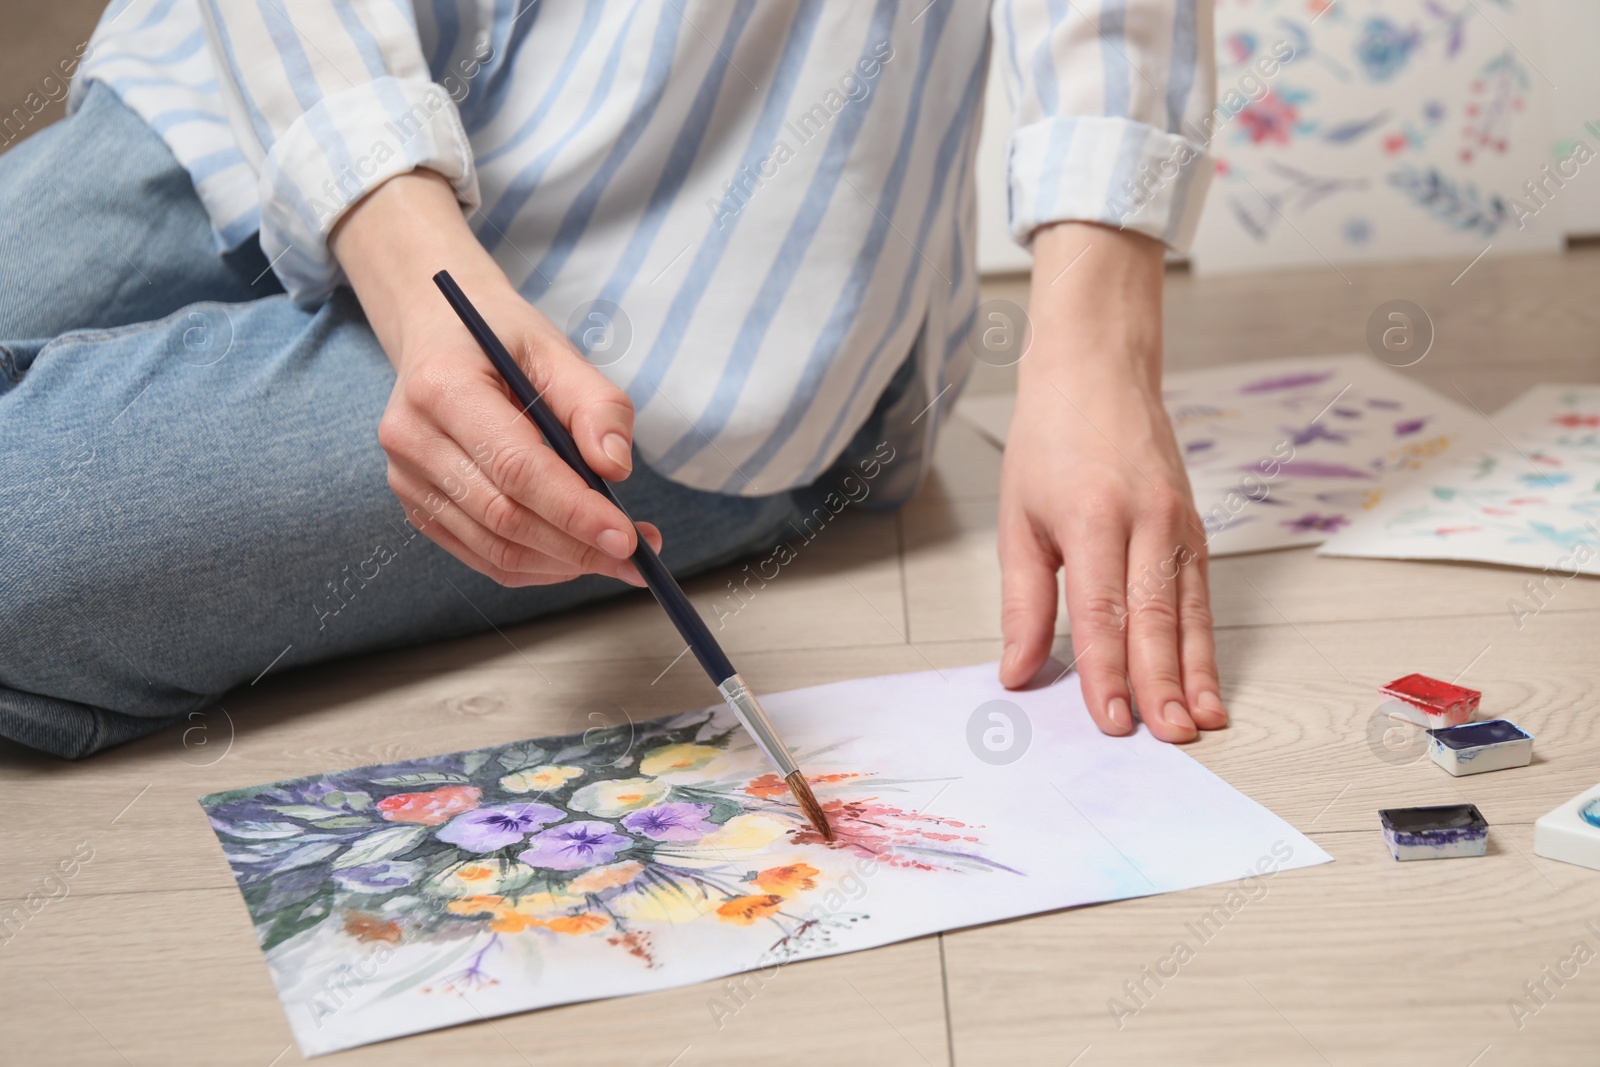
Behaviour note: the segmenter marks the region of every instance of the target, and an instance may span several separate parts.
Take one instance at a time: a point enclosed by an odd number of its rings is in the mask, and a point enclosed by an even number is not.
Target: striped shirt
[[[1201,142],[1184,133],[1213,109],[1210,3],[1195,0],[515,0],[116,0],[101,19],[68,101],[81,100],[86,81],[103,81],[162,137],[191,176],[224,251],[255,236],[291,296],[315,305],[343,280],[326,238],[344,211],[388,177],[426,166],[452,182],[474,231],[515,285],[636,403],[636,441],[644,460],[669,479],[697,488],[753,496],[810,483],[838,457],[903,363],[915,361],[909,417],[896,429],[926,446],[975,359],[978,328],[973,167],[991,44],[1017,119],[1009,147],[1009,224],[1021,243],[1042,223],[1079,219],[1124,226],[1182,248],[1192,235],[1212,166]]]

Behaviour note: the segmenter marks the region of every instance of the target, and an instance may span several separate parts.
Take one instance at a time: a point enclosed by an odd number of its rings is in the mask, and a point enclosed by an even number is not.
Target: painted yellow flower
[[[585,771],[580,767],[546,765],[520,771],[503,777],[498,781],[504,791],[518,794],[549,791],[559,789],[567,782],[582,775]]]
[[[565,892],[540,892],[521,895],[517,898],[514,906],[517,911],[536,917],[547,917],[567,911],[585,903],[581,896]]]
[[[647,778],[629,778],[592,783],[577,790],[568,802],[570,809],[609,818],[614,818],[635,810],[651,806],[665,799],[670,791],[670,785]]]
[[[732,853],[761,851],[785,836],[796,825],[789,820],[771,814],[755,812],[742,814],[729,819],[721,828],[701,839],[700,845],[707,849]]]
[[[567,887],[571,892],[583,894],[596,893],[632,882],[645,869],[642,863],[634,861],[625,861],[618,863],[593,868],[569,882]]]
[[[657,852],[670,858],[674,866],[701,869],[731,864],[749,864],[746,869],[762,866],[762,860],[772,860],[766,853],[774,843],[784,839],[797,826],[794,821],[764,812],[752,812],[733,817],[715,831],[692,843],[658,846]]]
[[[498,858],[472,860],[447,867],[431,878],[425,887],[427,891],[446,897],[462,898],[501,893],[513,887],[517,876],[521,874],[520,865],[513,867]]]
[[[722,754],[720,750],[710,746],[687,743],[669,745],[654,749],[642,757],[639,770],[642,774],[654,776],[675,772],[697,770],[705,767]]]
[[[699,886],[691,884],[677,885],[646,883],[619,895],[610,902],[611,910],[617,915],[642,922],[683,923],[692,921],[713,910],[717,903]]]
[[[782,907],[783,897],[776,894],[739,896],[723,903],[717,908],[717,915],[722,921],[745,926],[751,925],[757,920],[768,916]]]

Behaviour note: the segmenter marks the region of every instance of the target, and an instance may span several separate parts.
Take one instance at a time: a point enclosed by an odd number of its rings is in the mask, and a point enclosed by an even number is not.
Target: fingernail
[[[1004,647],[1000,670],[1003,677],[1008,675],[1015,662],[1017,653],[1017,649],[1015,645],[1011,643],[1007,643]]]
[[[1125,730],[1132,727],[1131,715],[1128,703],[1124,698],[1114,697],[1108,702],[1106,714],[1108,720],[1116,729]]]
[[[612,432],[605,435],[602,441],[602,448],[606,455],[616,463],[630,471],[632,467],[630,446],[626,438],[619,433]]]
[[[1226,712],[1218,694],[1208,691],[1200,694],[1196,701],[1198,709],[1210,715],[1219,716],[1226,720]]]
[[[629,539],[625,533],[617,529],[608,529],[599,534],[596,540],[597,546],[608,555],[618,559],[626,559],[630,556],[629,545]]]
[[[1194,724],[1186,708],[1181,702],[1175,700],[1167,702],[1162,711],[1162,717],[1168,724],[1183,730],[1195,730]]]

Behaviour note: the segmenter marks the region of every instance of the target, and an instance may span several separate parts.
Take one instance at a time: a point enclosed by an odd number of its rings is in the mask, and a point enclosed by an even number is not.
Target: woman
[[[1179,742],[1226,723],[1214,667],[1202,531],[1159,397],[1162,252],[1192,235],[1211,163],[1181,125],[1211,110],[1210,10],[1199,0],[1091,4],[781,0],[652,4],[357,0],[128,0],[108,9],[88,49],[58,64],[73,79],[70,117],[0,156],[0,442],[10,466],[0,662],[0,734],[72,758],[148,732],[271,670],[499,626],[602,597],[630,581],[634,528],[546,450],[428,279],[447,267],[519,357],[585,452],[680,575],[770,547],[843,480],[873,469],[868,506],[897,506],[913,493],[972,360],[996,342],[1019,364],[1020,393],[1001,485],[999,549],[1004,573],[1004,684],[1024,685],[1049,654],[1061,568],[1086,700],[1103,731],[1131,732],[1133,698],[1155,736]],[[1013,323],[977,307],[972,170],[991,40],[1015,104],[1010,159],[1011,228],[1035,260],[1025,356]]]

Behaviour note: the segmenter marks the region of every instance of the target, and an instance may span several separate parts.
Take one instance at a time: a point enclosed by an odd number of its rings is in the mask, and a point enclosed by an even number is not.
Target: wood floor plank
[[[6,1039],[0,1062],[19,1065],[192,1064],[210,1067],[263,1067],[302,1063],[238,895],[229,887],[214,890],[129,892],[114,899],[73,895],[46,906],[4,949],[0,999],[5,1005]],[[373,1067],[435,1067],[440,1064],[522,1067],[532,1064],[591,1064],[597,1067],[736,1065],[755,1062],[948,1063],[939,941],[927,938],[868,952],[791,964],[764,979],[710,982],[618,1000],[599,1001],[506,1016],[356,1049],[310,1062]]]
[[[1390,858],[1377,831],[1312,835],[1336,863],[1244,882],[1086,908],[946,935],[955,1059],[963,1067],[1025,1063],[1142,1064],[1468,1065],[1489,1046],[1481,1064],[1592,1065],[1600,1007],[1600,880],[1591,872],[1531,856],[1531,827],[1492,829],[1488,857],[1400,864]],[[1545,980],[1546,965],[1569,975],[1541,1004],[1528,997],[1523,982]],[[1588,964],[1564,963],[1581,941],[1593,955]]]

